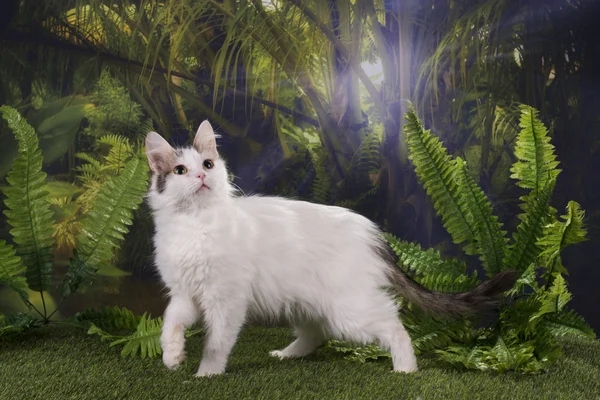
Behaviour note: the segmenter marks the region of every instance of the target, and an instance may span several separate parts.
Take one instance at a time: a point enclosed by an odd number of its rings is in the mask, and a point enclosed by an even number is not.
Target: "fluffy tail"
[[[476,314],[499,306],[503,299],[503,293],[513,287],[519,276],[518,271],[504,271],[497,274],[468,292],[458,293],[446,293],[434,292],[426,288],[405,274],[397,266],[391,251],[381,254],[388,265],[388,278],[400,295],[419,307],[424,311],[447,316],[464,316]]]

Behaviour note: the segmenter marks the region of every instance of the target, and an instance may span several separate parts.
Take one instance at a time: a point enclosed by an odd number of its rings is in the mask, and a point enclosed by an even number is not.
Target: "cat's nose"
[[[205,178],[206,174],[203,172],[201,172],[196,176],[203,181]]]

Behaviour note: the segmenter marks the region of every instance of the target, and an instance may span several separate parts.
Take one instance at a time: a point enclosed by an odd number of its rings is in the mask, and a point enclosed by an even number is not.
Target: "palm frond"
[[[68,295],[77,290],[82,283],[90,281],[101,264],[111,259],[114,249],[122,239],[127,230],[127,226],[131,224],[133,211],[139,206],[147,189],[148,167],[144,159],[136,156],[129,161],[120,175],[110,179],[101,187],[91,209],[81,223],[81,232],[78,238],[77,254],[70,264],[66,277],[63,283],[63,295]]]
[[[6,196],[5,203],[8,209],[4,211],[8,218],[8,223],[12,228],[10,232],[17,247],[17,252],[26,268],[26,275],[27,283],[32,290],[43,291],[47,289],[51,281],[53,238],[53,217],[48,196],[46,181],[46,175],[42,170],[42,153],[38,146],[38,139],[34,130],[16,110],[7,106],[1,106],[0,111],[18,140],[19,148],[19,154],[6,178],[10,185],[4,192]]]

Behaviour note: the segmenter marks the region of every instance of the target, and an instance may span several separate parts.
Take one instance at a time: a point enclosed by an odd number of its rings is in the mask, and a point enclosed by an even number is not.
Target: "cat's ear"
[[[204,120],[200,125],[198,129],[194,139],[193,146],[199,153],[205,154],[211,157],[217,157],[218,155],[216,143],[216,136],[212,127],[208,120]]]
[[[146,137],[145,143],[146,147],[146,153],[151,171],[157,173],[167,173],[172,167],[175,156],[175,151],[165,139],[155,132],[149,132]]]

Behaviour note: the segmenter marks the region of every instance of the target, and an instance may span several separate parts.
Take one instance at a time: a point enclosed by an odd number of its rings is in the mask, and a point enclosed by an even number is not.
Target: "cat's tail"
[[[464,316],[476,314],[499,306],[504,298],[503,293],[512,288],[519,276],[518,271],[502,271],[469,291],[460,293],[442,293],[429,290],[411,278],[398,268],[395,261],[390,254],[384,254],[380,253],[388,265],[388,277],[391,283],[400,295],[423,310],[430,313],[448,316]]]

